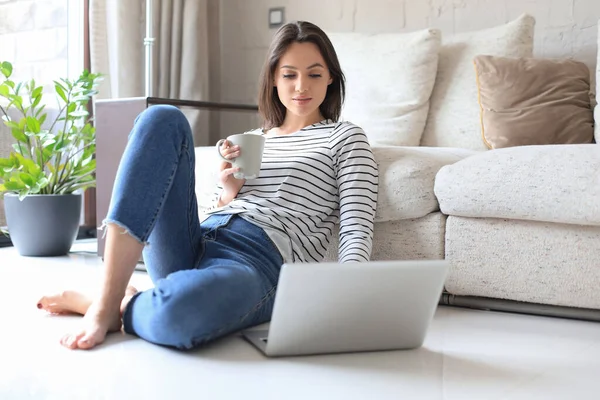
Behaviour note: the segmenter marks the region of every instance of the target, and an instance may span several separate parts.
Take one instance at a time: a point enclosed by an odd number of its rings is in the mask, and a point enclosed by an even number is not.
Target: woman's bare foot
[[[60,343],[64,346],[71,349],[90,349],[104,341],[107,333],[120,330],[121,326],[121,321],[119,309],[103,302],[99,300],[92,303],[83,317],[83,327],[75,333],[66,334],[61,338]]]
[[[42,297],[38,302],[37,307],[53,314],[66,314],[73,313],[83,315],[85,314],[92,303],[92,300],[87,296],[81,293],[74,291],[64,291],[54,295]]]
[[[85,314],[83,328],[77,334],[67,334],[61,338],[61,344],[66,347],[72,349],[90,349],[102,343],[105,339],[107,333],[111,332],[120,331],[122,324],[121,317],[127,305],[133,296],[137,293],[137,289],[132,286],[128,286],[119,308],[116,312],[107,307],[100,301],[92,302]]]
[[[132,297],[137,293],[137,289],[132,286],[128,286],[119,308],[116,312],[110,310],[110,307],[103,306],[100,301],[95,302],[85,295],[81,293],[73,291],[65,291],[56,295],[43,297],[38,303],[38,307],[52,313],[60,314],[73,313],[84,315],[84,322],[83,329],[75,334],[68,334],[62,337],[60,343],[66,347],[73,349],[89,349],[103,342],[107,333],[120,330],[121,326],[121,316]]]
[[[57,294],[42,297],[37,303],[37,307],[46,311],[52,314],[66,314],[73,313],[83,315],[85,315],[89,307],[92,305],[93,301],[90,297],[80,292],[67,290]],[[137,289],[131,285],[126,288],[124,299],[121,304],[121,315],[132,296],[137,293]]]

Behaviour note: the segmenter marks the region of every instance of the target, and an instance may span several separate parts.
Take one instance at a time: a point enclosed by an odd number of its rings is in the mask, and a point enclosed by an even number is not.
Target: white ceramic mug
[[[219,157],[228,162],[232,163],[233,166],[241,169],[233,174],[236,179],[254,179],[259,176],[265,140],[263,136],[255,134],[236,134],[220,140],[216,144],[216,146]],[[237,144],[240,148],[240,156],[230,160],[224,157],[221,153],[220,148],[226,139],[232,146]]]

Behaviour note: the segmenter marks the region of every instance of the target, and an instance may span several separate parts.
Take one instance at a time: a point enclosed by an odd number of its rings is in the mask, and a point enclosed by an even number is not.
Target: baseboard
[[[539,304],[489,298],[453,295],[445,292],[441,296],[440,304],[444,305],[482,310],[517,313],[532,315],[552,317],[581,320],[600,322],[600,310]]]

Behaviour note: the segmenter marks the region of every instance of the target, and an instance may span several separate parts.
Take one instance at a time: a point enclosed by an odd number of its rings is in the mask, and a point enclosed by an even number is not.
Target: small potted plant
[[[77,80],[61,79],[53,82],[58,108],[54,113],[55,117],[47,120],[49,114],[43,101],[43,88],[33,80],[17,83],[10,79],[13,71],[12,63],[0,62],[0,115],[14,140],[13,149],[8,156],[0,159],[0,195],[4,198],[8,235],[20,254],[26,256],[55,256],[67,254],[77,235],[81,213],[82,197],[81,193],[87,188],[95,186],[95,131],[88,112],[88,102],[96,92],[102,76],[84,71]]]

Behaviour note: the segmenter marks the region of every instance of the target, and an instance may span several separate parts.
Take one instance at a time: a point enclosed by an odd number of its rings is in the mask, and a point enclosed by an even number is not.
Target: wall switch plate
[[[278,7],[276,8],[271,8],[270,7],[268,16],[269,22],[269,28],[276,28],[282,26],[284,23],[284,19],[285,15],[284,12],[284,7]]]

